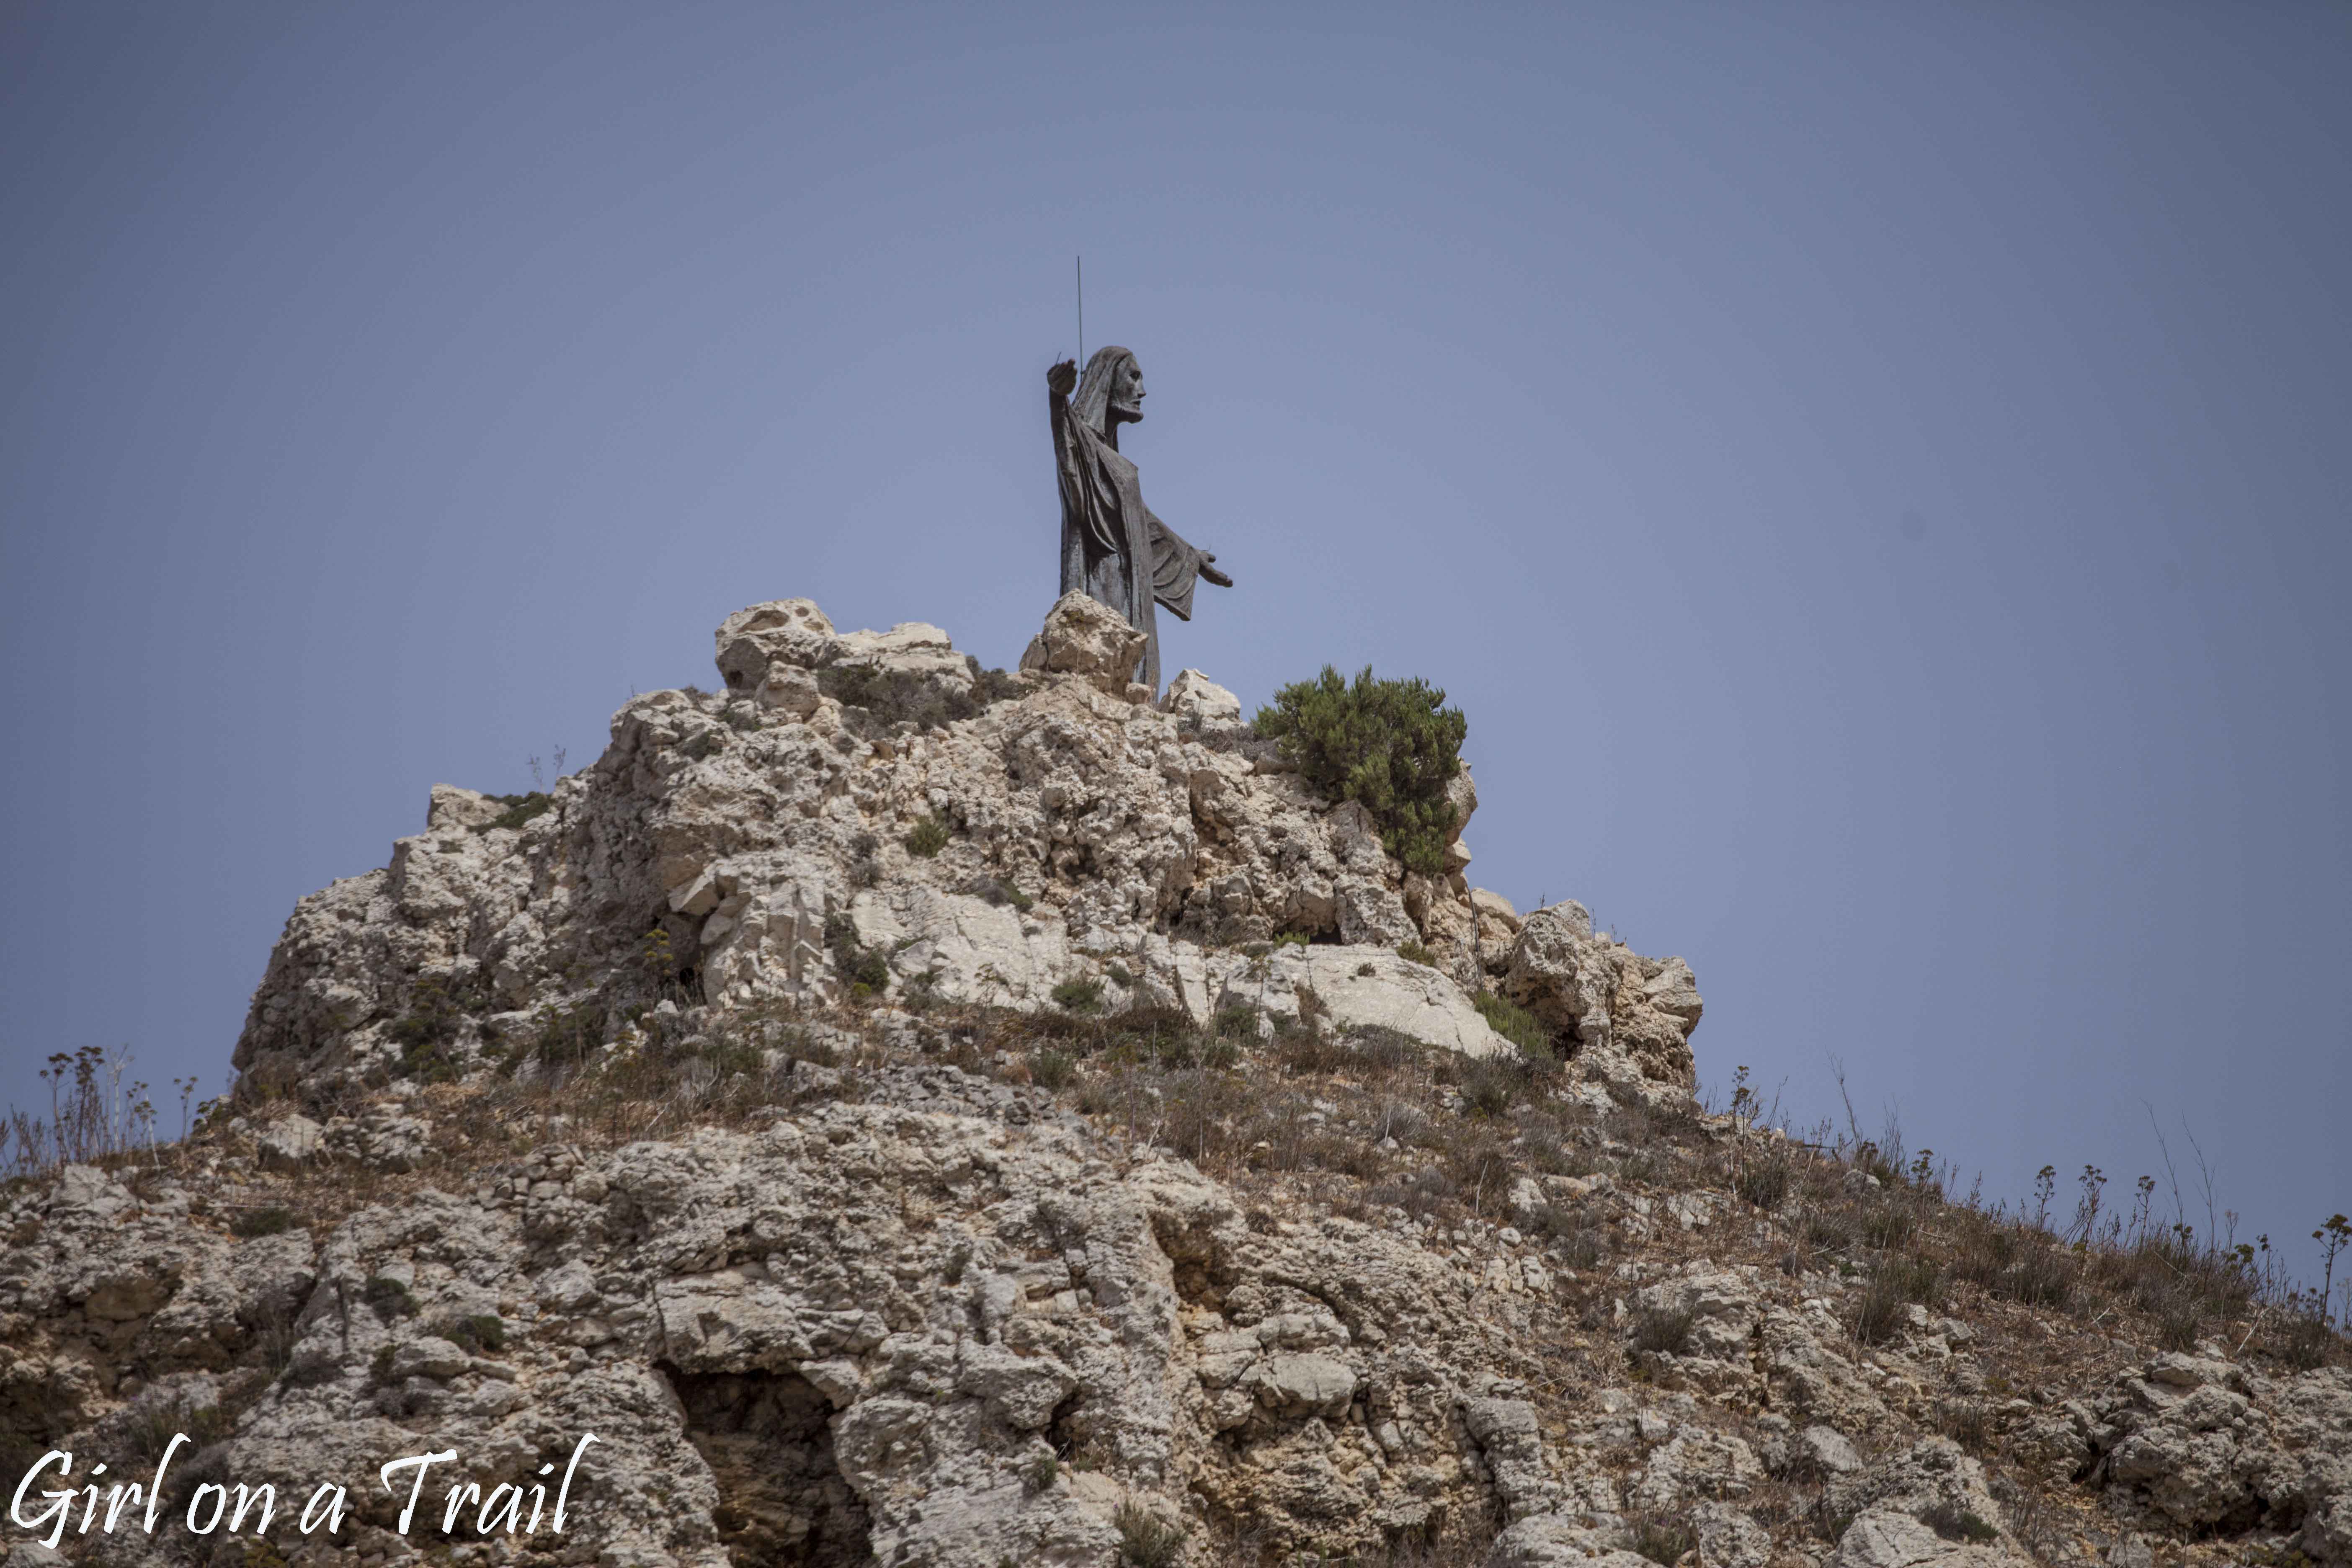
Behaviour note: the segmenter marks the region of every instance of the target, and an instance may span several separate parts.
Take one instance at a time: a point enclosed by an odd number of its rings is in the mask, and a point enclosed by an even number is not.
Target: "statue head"
[[[1092,428],[1108,435],[1116,423],[1139,422],[1143,416],[1141,403],[1145,395],[1140,369],[1131,351],[1115,344],[1102,348],[1090,357],[1073,402],[1073,413]]]

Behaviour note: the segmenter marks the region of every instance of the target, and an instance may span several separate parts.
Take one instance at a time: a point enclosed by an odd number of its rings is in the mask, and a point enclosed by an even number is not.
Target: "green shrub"
[[[1972,1511],[1950,1501],[1943,1501],[1931,1506],[1920,1515],[1921,1520],[1945,1540],[1986,1542],[1997,1540],[2000,1532],[1997,1528]]]
[[[1503,1058],[1472,1060],[1465,1069],[1462,1086],[1464,1098],[1469,1109],[1493,1119],[1505,1115],[1521,1096],[1524,1086],[1519,1073]]]
[[[864,998],[887,993],[891,977],[887,955],[878,950],[865,948],[856,938],[855,926],[846,914],[837,913],[828,917],[824,927],[826,942],[835,958],[837,972],[848,982],[852,998]]]
[[[950,841],[951,835],[949,826],[935,816],[925,815],[902,842],[908,852],[919,858],[935,858]]]
[[[1088,977],[1081,979],[1076,978],[1057,984],[1052,990],[1051,995],[1055,1004],[1073,1014],[1087,1015],[1100,1011],[1103,988],[1103,982],[1098,978]]]
[[[232,1233],[241,1237],[255,1237],[280,1234],[293,1228],[297,1222],[291,1211],[282,1206],[239,1210],[231,1221]]]
[[[1833,1212],[1812,1210],[1805,1215],[1803,1228],[1804,1238],[1809,1246],[1827,1251],[1841,1252],[1852,1247],[1854,1240],[1853,1229],[1843,1215]]]
[[[1696,1535],[1686,1524],[1667,1520],[1642,1519],[1632,1527],[1629,1543],[1634,1552],[1666,1568],[1670,1568],[1693,1552],[1698,1544]]]
[[[175,1435],[186,1435],[190,1449],[200,1449],[232,1435],[236,1423],[235,1414],[214,1405],[195,1405],[184,1394],[164,1403],[134,1407],[125,1424],[124,1437],[131,1458],[146,1464],[161,1459]]]
[[[1222,1010],[1215,1015],[1213,1024],[1213,1034],[1221,1039],[1255,1039],[1258,1034],[1258,1013],[1249,1006],[1236,1006]]]
[[[1496,993],[1484,991],[1474,998],[1475,1005],[1492,1028],[1532,1059],[1555,1060],[1546,1029],[1531,1012]]]
[[[1057,1090],[1066,1086],[1076,1075],[1076,1058],[1068,1053],[1052,1050],[1034,1050],[1028,1056],[1028,1063],[1032,1082],[1050,1091]]]
[[[1399,956],[1412,963],[1432,968],[1441,967],[1436,952],[1419,942],[1408,941],[1397,945],[1395,950]]]
[[[1444,707],[1445,694],[1417,678],[1402,680],[1376,679],[1368,665],[1350,684],[1328,665],[1316,679],[1285,686],[1255,719],[1256,732],[1277,742],[1284,756],[1297,764],[1307,782],[1332,799],[1360,802],[1370,812],[1386,848],[1410,870],[1435,877],[1447,869],[1446,837],[1458,824],[1445,792],[1461,767],[1459,753],[1467,728],[1461,710]]]
[[[1884,1258],[1873,1271],[1856,1310],[1854,1336],[1862,1344],[1885,1343],[1899,1332],[1906,1306],[1916,1304],[1933,1309],[1941,1304],[1944,1284],[1941,1268],[1934,1259],[1914,1255]]]
[[[478,825],[473,831],[483,832],[497,829],[517,829],[551,809],[554,804],[551,795],[538,790],[520,795],[491,795],[489,799],[499,802],[508,809],[486,824]]]
[[[1017,911],[1025,912],[1034,907],[1035,899],[1008,880],[984,877],[976,880],[970,890],[992,906],[1012,905]]]
[[[1790,1159],[1784,1148],[1776,1148],[1741,1163],[1733,1178],[1733,1189],[1742,1199],[1761,1209],[1776,1211],[1786,1198],[1791,1181]]]
[[[506,1334],[502,1320],[496,1315],[488,1313],[467,1316],[451,1316],[436,1321],[431,1326],[431,1331],[470,1352],[497,1352],[505,1349]]]
[[[1680,1355],[1686,1348],[1696,1321],[1696,1313],[1689,1310],[1648,1311],[1638,1321],[1634,1332],[1634,1345],[1639,1350]]]
[[[1171,1568],[1180,1561],[1188,1532],[1183,1526],[1162,1520],[1137,1503],[1123,1503],[1115,1513],[1113,1523],[1120,1536],[1120,1561],[1131,1568]]]
[[[373,1310],[380,1321],[389,1323],[398,1318],[415,1316],[418,1310],[418,1303],[405,1286],[397,1279],[383,1275],[367,1279],[362,1287],[362,1300]]]

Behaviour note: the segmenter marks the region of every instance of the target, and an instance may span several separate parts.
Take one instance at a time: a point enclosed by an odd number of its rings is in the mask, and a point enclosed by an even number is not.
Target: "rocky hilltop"
[[[1061,984],[1098,985],[1107,1005],[1166,1007],[1203,1024],[1225,1009],[1250,1008],[1269,1029],[1318,1006],[1337,1026],[1377,1025],[1477,1057],[1506,1048],[1472,1001],[1490,985],[1530,1008],[1569,1048],[1580,1078],[1651,1097],[1688,1095],[1700,999],[1687,965],[1633,955],[1570,902],[1528,915],[1466,882],[1459,834],[1476,805],[1466,769],[1455,780],[1454,871],[1443,879],[1406,874],[1360,805],[1320,800],[1243,718],[1236,698],[1193,669],[1179,674],[1163,701],[1125,680],[1141,637],[1108,608],[1075,593],[1057,603],[1017,677],[985,671],[928,625],[839,635],[809,600],[767,603],[730,616],[715,635],[721,691],[656,691],[621,710],[599,761],[527,802],[436,786],[424,833],[396,841],[390,865],[303,900],[272,957],[233,1061],[251,1082],[314,1097],[414,1072],[422,1034],[435,1070],[473,1070],[524,1032],[589,1009],[593,1044],[629,1049],[638,1031],[618,1010],[653,974],[719,1027],[750,1009],[841,1002],[852,992],[938,1003],[1044,1008]]]
[[[1472,785],[1459,778],[1449,873],[1407,874],[1360,806],[1324,800],[1197,670],[1159,693],[1125,683],[1137,654],[1125,622],[1072,595],[1013,673],[983,670],[929,626],[840,634],[804,599],[753,606],[719,628],[719,689],[635,699],[594,765],[527,797],[442,787],[387,866],[302,900],[271,959],[236,1053],[240,1089],[183,1145],[16,1183],[0,1194],[0,1449],[11,1483],[54,1449],[73,1456],[20,1497],[5,1563],[372,1563],[1133,1565],[1318,1563],[1786,1568],[2169,1563],[2352,1565],[2352,1374],[2334,1337],[2300,1331],[2210,1253],[2067,1246],[2038,1224],[1957,1203],[1891,1140],[1804,1140],[1695,1100],[1693,974],[1598,935],[1574,903],[1520,913],[1466,881]],[[158,1529],[102,1528],[118,1477],[148,1478],[181,1432]],[[276,1522],[190,1533],[208,1486],[275,1486]],[[377,1468],[445,1450],[410,1521]],[[592,1431],[560,1533],[512,1489],[556,1486]],[[345,1523],[305,1535],[296,1517],[321,1482],[348,1487]]]

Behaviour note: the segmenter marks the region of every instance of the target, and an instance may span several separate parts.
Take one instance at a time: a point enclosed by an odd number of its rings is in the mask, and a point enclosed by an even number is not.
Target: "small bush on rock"
[[[229,1224],[233,1235],[248,1238],[281,1234],[294,1227],[296,1220],[291,1211],[278,1205],[257,1209],[242,1209],[236,1212]]]
[[[891,978],[887,955],[878,950],[865,948],[858,941],[854,924],[845,914],[836,914],[827,918],[824,930],[827,944],[833,953],[838,972],[848,981],[851,997],[861,998],[880,994],[887,991]]]
[[[1502,1118],[1521,1097],[1524,1086],[1519,1074],[1502,1059],[1473,1061],[1465,1071],[1462,1087],[1464,1099],[1469,1108],[1489,1118]]]
[[[950,831],[946,824],[934,816],[928,815],[919,819],[904,841],[904,846],[908,852],[919,858],[934,858],[950,842]]]
[[[1099,1012],[1104,983],[1098,978],[1090,977],[1062,982],[1053,988],[1051,994],[1055,1004],[1070,1013],[1084,1015]]]
[[[1943,1501],[1931,1506],[1919,1516],[1938,1536],[1949,1541],[1978,1542],[1988,1542],[1999,1539],[1999,1530],[1977,1514],[1954,1502]]]
[[[1188,1531],[1181,1525],[1164,1521],[1137,1503],[1122,1503],[1112,1521],[1120,1536],[1120,1562],[1131,1568],[1171,1568],[1181,1560]]]
[[[1643,1519],[1633,1525],[1628,1542],[1635,1553],[1666,1568],[1670,1568],[1697,1548],[1696,1535],[1686,1524],[1664,1520]]]
[[[362,1301],[373,1309],[381,1321],[389,1323],[396,1319],[416,1315],[418,1304],[406,1287],[400,1280],[385,1276],[374,1276],[364,1281],[362,1293]]]
[[[431,1324],[432,1332],[453,1342],[469,1352],[498,1352],[505,1348],[506,1337],[503,1321],[496,1315],[485,1314],[444,1317]]]
[[[1768,1210],[1778,1209],[1788,1194],[1791,1178],[1791,1163],[1787,1150],[1783,1147],[1770,1150],[1741,1163],[1733,1179],[1734,1190],[1741,1198],[1759,1208]]]
[[[1316,679],[1285,686],[1255,720],[1258,734],[1275,741],[1308,783],[1332,799],[1359,802],[1370,812],[1385,847],[1410,870],[1434,877],[1446,869],[1446,835],[1457,825],[1446,788],[1460,769],[1459,751],[1466,733],[1466,720],[1459,710],[1444,707],[1445,693],[1417,678],[1402,680],[1376,679],[1368,665],[1350,684],[1328,665]]]
[[[235,1426],[235,1413],[222,1409],[217,1404],[196,1405],[184,1394],[167,1402],[135,1407],[126,1425],[124,1436],[131,1458],[148,1464],[162,1458],[175,1435],[186,1435],[189,1447],[201,1448],[231,1436]]]
[[[904,722],[927,731],[973,717],[993,703],[1020,696],[1025,686],[1018,676],[1003,670],[979,670],[968,693],[906,671],[886,671],[861,666],[834,666],[816,671],[819,690],[843,703],[845,721],[854,732],[869,739]]]
[[[1226,1039],[1255,1039],[1258,1033],[1258,1015],[1255,1009],[1245,1006],[1236,1006],[1224,1009],[1216,1014],[1213,1023],[1213,1032],[1217,1037]]]
[[[1496,993],[1484,991],[1473,999],[1478,1011],[1495,1031],[1517,1047],[1523,1055],[1539,1065],[1550,1065],[1557,1061],[1545,1028],[1532,1013]]]
[[[1036,900],[1012,882],[993,878],[983,877],[977,879],[969,890],[995,908],[1009,904],[1018,911],[1025,912],[1034,908]]]
[[[518,829],[553,807],[552,796],[539,790],[521,795],[492,795],[488,797],[506,806],[505,810],[490,821],[478,826],[472,830],[478,833],[499,829]]]
[[[1679,1355],[1686,1347],[1696,1318],[1690,1310],[1655,1310],[1643,1315],[1635,1327],[1634,1343],[1637,1350]]]

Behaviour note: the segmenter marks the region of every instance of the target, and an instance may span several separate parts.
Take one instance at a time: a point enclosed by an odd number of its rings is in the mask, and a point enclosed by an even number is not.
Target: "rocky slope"
[[[1573,904],[1518,915],[1465,882],[1403,876],[1359,811],[1317,800],[1195,671],[1159,701],[1115,679],[1134,658],[1124,626],[1079,599],[1059,605],[1017,677],[980,671],[928,626],[838,636],[804,600],[755,607],[719,629],[720,693],[657,692],[621,712],[604,758],[541,797],[503,801],[446,787],[388,867],[303,900],[273,957],[237,1050],[241,1091],[183,1147],[104,1170],[78,1166],[0,1195],[0,1451],[11,1482],[53,1447],[73,1454],[54,1489],[143,1476],[184,1430],[157,1533],[63,1521],[62,1552],[88,1563],[1126,1563],[1319,1562],[1877,1568],[2041,1562],[2352,1563],[2352,1373],[2225,1289],[2174,1313],[2106,1258],[1948,1202],[1887,1148],[1821,1149],[1693,1103],[1691,973],[1597,936]],[[479,1498],[443,1531],[448,1485],[554,1485],[590,1431],[563,1531],[483,1529]],[[276,1523],[192,1536],[178,1520],[202,1482],[277,1486]],[[446,1449],[405,1532],[379,1465]],[[1555,1049],[1532,1055],[1496,1033],[1477,992],[1516,997]],[[294,1516],[321,1481],[347,1485],[352,1518],[306,1537]],[[8,1568],[49,1561],[47,1524],[8,1527]]]

